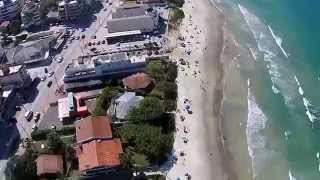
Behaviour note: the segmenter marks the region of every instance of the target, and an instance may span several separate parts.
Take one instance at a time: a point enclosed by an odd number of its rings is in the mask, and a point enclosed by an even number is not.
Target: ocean
[[[274,0],[225,0],[214,3],[223,11],[227,19],[227,29],[232,35],[238,44],[239,48],[239,55],[236,63],[231,65],[232,72],[226,76],[226,99],[224,105],[224,110],[226,118],[226,131],[232,156],[239,179],[271,180],[320,180],[320,52],[318,44],[320,40],[320,1],[284,0],[280,1]]]

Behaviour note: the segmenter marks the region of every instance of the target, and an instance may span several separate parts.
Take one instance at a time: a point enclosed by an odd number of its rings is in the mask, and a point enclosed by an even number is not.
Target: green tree
[[[167,68],[167,75],[166,80],[170,82],[175,82],[177,75],[177,65],[173,63],[168,63]]]
[[[63,147],[63,143],[59,136],[56,132],[57,131],[51,131],[47,136],[48,145],[48,149],[54,152],[57,152],[64,149],[62,149]]]
[[[177,96],[177,85],[174,83],[166,81],[160,81],[156,86],[151,93],[153,95],[163,99],[168,99],[175,100]]]
[[[161,61],[157,60],[153,60],[155,61],[150,61],[147,66],[147,71],[155,80],[160,81],[165,79],[165,74],[166,68],[164,64]]]
[[[185,15],[182,9],[176,8],[174,8],[171,14],[171,18],[170,18],[172,23],[175,24],[179,24],[183,21],[182,20],[185,16]]]
[[[161,100],[155,97],[146,97],[138,104],[140,105],[136,108],[133,108],[129,113],[128,118],[130,122],[137,123],[145,123],[148,121],[156,120],[158,118],[164,113],[164,109],[163,104]]]
[[[8,160],[5,172],[6,179],[11,180],[22,180],[20,179],[27,180],[32,180],[37,179],[36,169],[36,165],[35,160],[37,156],[37,153],[31,148],[30,144],[28,144],[25,153],[21,156],[19,156],[15,155]]]
[[[174,4],[176,6],[181,8],[184,4],[186,2],[183,0],[168,0],[168,2]]]
[[[149,162],[158,162],[164,160],[166,156],[166,154],[170,152],[172,147],[173,142],[173,138],[170,133],[170,135],[166,135],[161,133],[162,129],[159,127],[147,125],[141,125],[127,124],[122,127],[120,131],[121,137],[122,142],[131,142],[127,145],[134,147],[134,152],[137,153],[136,155],[132,154],[130,156],[130,160],[131,164],[139,164],[142,166],[149,164]],[[147,158],[142,157],[143,154]]]
[[[115,97],[121,91],[120,88],[116,87],[105,87],[102,92],[98,97],[96,103],[95,112],[94,112],[96,116],[105,115],[107,110],[107,109],[109,106],[113,97]]]

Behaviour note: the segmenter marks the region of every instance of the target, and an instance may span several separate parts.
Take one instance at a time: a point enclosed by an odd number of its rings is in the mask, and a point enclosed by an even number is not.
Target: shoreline
[[[209,0],[202,0],[194,2],[187,0],[183,8],[185,14],[185,18],[178,32],[182,37],[186,37],[187,47],[180,47],[178,42],[175,43],[176,47],[172,55],[173,59],[177,61],[181,58],[186,59],[188,64],[188,68],[179,64],[177,81],[178,87],[178,93],[176,121],[177,131],[175,136],[174,149],[174,153],[183,149],[186,155],[182,160],[178,160],[168,172],[169,179],[175,179],[182,176],[187,172],[195,179],[207,180],[218,179],[233,180],[237,178],[232,161],[232,156],[229,150],[225,135],[223,108],[225,81],[225,74],[228,70],[228,66],[236,54],[236,45],[230,35],[226,31],[225,26],[226,20],[222,12]],[[186,97],[192,104],[193,114],[189,115],[183,111],[183,102]],[[179,130],[185,127],[189,128],[191,133],[185,134]],[[180,138],[186,137],[191,141],[186,144]],[[181,122],[180,117],[181,115],[186,117],[186,122]],[[186,50],[191,49],[191,55],[186,55]],[[193,67],[194,61],[199,61],[198,66]],[[192,74],[198,70],[199,74]]]

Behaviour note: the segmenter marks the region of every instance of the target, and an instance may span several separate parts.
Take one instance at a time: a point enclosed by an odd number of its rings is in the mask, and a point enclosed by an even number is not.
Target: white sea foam
[[[312,113],[316,110],[311,109],[313,105],[312,104],[304,95],[305,95],[304,91],[301,84],[296,75],[295,74],[294,78],[298,86],[298,91],[301,96],[302,96],[303,104],[304,105],[306,110],[305,112],[310,122],[314,123],[317,119],[317,117]]]
[[[263,166],[264,158],[266,158],[265,154],[263,153],[265,150],[266,140],[265,136],[262,135],[260,131],[266,127],[267,118],[263,112],[259,107],[256,102],[254,97],[251,92],[250,87],[250,80],[247,81],[248,85],[248,117],[247,121],[246,132],[248,147],[248,151],[251,158],[252,169],[254,178],[260,173],[263,171]]]
[[[245,8],[239,4],[238,5],[239,9],[245,20],[247,24],[257,43],[259,49],[263,54],[263,60],[268,63],[266,65],[272,82],[272,86],[271,88],[274,94],[280,94],[279,83],[281,80],[281,74],[279,73],[279,69],[278,65],[275,60],[276,58],[277,60],[277,54],[273,51],[272,46],[274,42],[272,37],[268,34],[268,30],[264,24],[260,21],[258,17],[251,13]],[[248,48],[252,56],[255,60],[257,56],[255,52],[248,44]],[[290,96],[285,96],[287,103],[290,99]]]
[[[320,159],[320,153],[318,151],[316,154],[316,158],[319,159]]]
[[[256,61],[257,63],[258,53],[253,50],[254,49],[248,46],[249,51],[251,56],[254,60],[255,61]]]
[[[296,178],[292,175],[291,170],[289,170],[289,180],[296,180]]]
[[[274,94],[276,94],[280,93],[280,90],[276,87],[274,83],[272,83],[272,90]]]
[[[288,140],[289,136],[291,135],[291,131],[287,130],[285,130],[284,135],[286,140]]]
[[[288,58],[288,54],[287,53],[282,46],[282,43],[283,41],[279,36],[275,35],[275,34],[270,26],[268,24],[268,28],[272,36],[276,42],[276,43],[281,50],[282,52],[286,57],[287,58]]]

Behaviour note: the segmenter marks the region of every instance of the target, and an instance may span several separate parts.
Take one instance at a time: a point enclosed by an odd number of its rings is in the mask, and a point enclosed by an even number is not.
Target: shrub
[[[183,21],[182,20],[185,16],[185,15],[182,9],[176,8],[174,8],[171,14],[171,15],[170,19],[173,24],[179,24]]]
[[[98,97],[96,103],[95,111],[94,114],[98,116],[105,115],[106,115],[107,108],[108,108],[111,102],[112,98],[119,94],[122,91],[121,88],[117,87],[105,87],[102,92]]]

